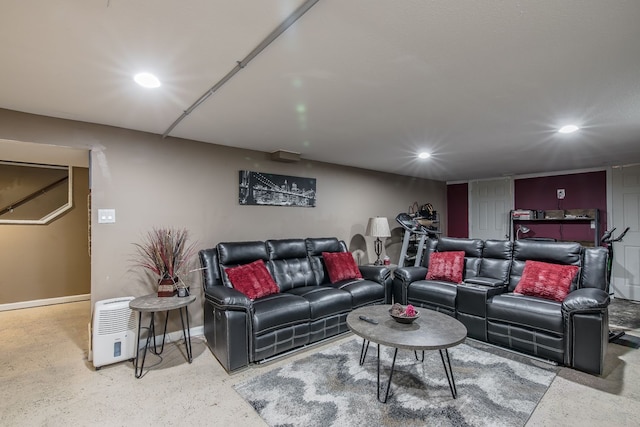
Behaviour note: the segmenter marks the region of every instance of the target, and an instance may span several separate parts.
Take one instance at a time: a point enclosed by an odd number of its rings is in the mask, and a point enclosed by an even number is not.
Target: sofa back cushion
[[[424,244],[423,255],[420,265],[428,268],[429,264],[430,256],[432,253],[437,251],[438,239],[436,238],[430,237],[426,239]],[[414,265],[413,263],[409,265]]]
[[[202,269],[201,268],[202,276],[202,285],[205,290],[214,286],[218,286],[222,284],[219,268],[217,250],[216,248],[209,248],[207,249],[203,249],[199,251],[199,258]]]
[[[266,245],[269,258],[267,266],[280,290],[284,291],[298,287],[307,286],[313,286],[317,284],[310,262],[307,256],[306,245],[304,239],[280,239],[278,240],[266,240]]]
[[[317,284],[326,284],[331,282],[322,255],[323,252],[347,252],[346,244],[342,241],[335,238],[305,238],[306,249]]]
[[[607,272],[607,264],[609,260],[609,254],[607,249],[603,247],[588,247],[583,249],[583,256],[582,275],[579,283],[579,287],[590,288],[596,288],[601,289],[608,293],[609,291],[609,282]]]
[[[268,255],[265,243],[261,241],[248,241],[246,242],[224,242],[220,243],[216,246],[217,250],[220,269],[219,271],[221,278],[223,284],[228,287],[233,287],[226,273],[226,268],[235,267],[241,265],[248,264],[257,260],[268,261]]]
[[[525,265],[525,261],[537,261],[555,264],[566,265],[573,265],[581,267],[582,255],[582,248],[580,244],[575,242],[554,242],[527,240],[516,240],[514,243],[513,256],[509,281],[509,291],[513,291],[519,282],[521,278]],[[572,282],[570,289],[571,292],[577,288],[580,274],[579,272]]]
[[[509,275],[510,271],[513,246],[512,242],[508,240],[485,240],[482,252],[482,257],[480,264],[478,275],[481,277],[495,279],[499,281],[503,284],[509,283]]]
[[[449,237],[440,237],[437,241],[435,250],[438,252],[449,252],[464,251],[465,257],[463,279],[476,276],[478,275],[482,252],[484,242],[480,239],[457,238]],[[423,265],[429,268],[428,261],[430,257],[429,251],[425,251],[423,261]],[[425,264],[425,258],[427,261]]]

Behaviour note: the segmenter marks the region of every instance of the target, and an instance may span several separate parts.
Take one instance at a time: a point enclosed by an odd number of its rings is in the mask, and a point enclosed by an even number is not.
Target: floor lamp
[[[383,261],[379,258],[382,252],[382,242],[381,237],[391,237],[388,221],[386,217],[376,217],[374,218],[370,218],[367,227],[366,231],[366,235],[369,236],[376,237],[376,240],[374,242],[374,248],[377,258],[374,265],[382,265]]]

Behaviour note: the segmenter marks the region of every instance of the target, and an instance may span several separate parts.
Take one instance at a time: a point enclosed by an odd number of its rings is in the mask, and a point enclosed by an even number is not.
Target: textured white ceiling
[[[282,149],[301,153],[303,158],[407,175],[450,181],[579,169],[640,162],[640,1],[562,0],[515,1],[427,0],[320,0],[304,16],[171,131],[172,136],[269,152]],[[0,108],[98,123],[162,134],[193,103],[241,60],[304,1],[212,0],[110,0],[92,1],[3,0],[0,4],[0,59]],[[155,72],[164,84],[157,90],[138,88],[131,76],[141,70]],[[584,127],[579,134],[559,135],[554,129],[570,121]],[[420,148],[434,153],[428,162],[414,159]]]

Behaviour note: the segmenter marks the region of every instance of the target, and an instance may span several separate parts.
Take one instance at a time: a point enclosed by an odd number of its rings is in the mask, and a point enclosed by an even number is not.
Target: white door
[[[482,239],[508,239],[509,215],[510,211],[513,207],[513,180],[510,178],[481,181],[473,181],[469,183],[470,199],[470,237]]]
[[[621,242],[613,243],[614,255],[612,269],[611,290],[615,297],[640,301],[640,165],[612,168],[612,212],[611,227],[615,227],[614,237],[618,236],[626,227],[630,227],[629,231]]]

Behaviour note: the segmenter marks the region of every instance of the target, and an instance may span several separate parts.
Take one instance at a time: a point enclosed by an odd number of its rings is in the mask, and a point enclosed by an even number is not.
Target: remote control
[[[359,319],[375,325],[379,324],[378,323],[378,321],[374,319],[361,315],[360,314]]]

